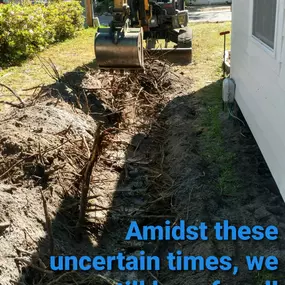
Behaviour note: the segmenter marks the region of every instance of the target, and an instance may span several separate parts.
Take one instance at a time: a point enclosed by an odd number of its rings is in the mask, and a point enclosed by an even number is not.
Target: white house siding
[[[278,5],[276,39],[276,54],[270,54],[265,46],[260,43],[251,36],[253,0],[233,0],[232,7],[232,37],[231,60],[231,77],[236,81],[236,100],[258,144],[285,201],[285,44],[284,40],[285,28],[285,19],[284,14],[285,0],[279,0]]]

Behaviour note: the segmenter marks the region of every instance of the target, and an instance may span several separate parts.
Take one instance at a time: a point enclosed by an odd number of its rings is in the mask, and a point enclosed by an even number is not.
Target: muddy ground
[[[208,112],[208,105],[202,104],[198,92],[192,93],[192,81],[166,64],[158,61],[152,62],[147,66],[146,74],[120,74],[100,73],[91,70],[67,74],[55,83],[36,92],[34,97],[17,107],[8,107],[0,116],[0,281],[0,285],[21,284],[114,284],[118,281],[145,279],[148,285],[155,278],[163,285],[208,284],[218,279],[224,284],[264,284],[265,280],[280,280],[279,284],[284,284],[285,234],[285,207],[278,190],[248,127],[229,119],[226,113],[221,112],[223,146],[225,163],[236,173],[231,187],[224,188],[220,173],[228,170],[221,167],[221,161],[211,157],[211,132],[201,118]],[[170,242],[124,242],[130,221],[136,219],[140,225],[163,225],[166,219],[176,225],[181,219],[190,225],[206,222],[211,227],[216,222],[226,220],[235,225],[276,225],[280,231],[279,240],[274,242],[218,242],[212,239],[206,242],[198,241]],[[54,273],[49,270],[49,255],[113,255],[123,251],[126,255],[138,254],[142,249],[148,254],[161,256],[162,271],[144,272],[80,272]],[[167,251],[182,250],[184,255],[220,256],[225,255],[231,256],[240,269],[236,277],[231,273],[200,271],[172,272],[166,269],[165,259]],[[82,186],[81,178],[91,154],[95,131],[101,122],[103,125],[99,159],[93,170],[90,184],[88,210],[82,235],[78,237],[76,230]],[[244,255],[276,255],[281,263],[279,272],[247,272],[244,261]],[[213,87],[220,91],[221,80],[205,87],[204,92]]]

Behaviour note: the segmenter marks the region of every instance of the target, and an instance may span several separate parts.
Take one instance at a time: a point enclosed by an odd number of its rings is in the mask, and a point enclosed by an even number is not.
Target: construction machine
[[[192,30],[188,25],[188,12],[185,8],[184,0],[114,0],[114,6],[112,9],[112,20],[109,27],[98,28],[95,38],[95,48],[96,62],[100,69],[144,69],[144,50],[151,54],[155,54],[161,57],[165,57],[171,61],[180,62],[180,64],[187,64],[191,63],[192,57]],[[157,48],[157,43],[163,41],[164,47]],[[170,48],[169,43],[173,43]]]

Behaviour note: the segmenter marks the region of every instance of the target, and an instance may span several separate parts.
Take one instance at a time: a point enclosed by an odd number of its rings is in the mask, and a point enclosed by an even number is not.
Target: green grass
[[[223,46],[223,38],[219,36],[219,32],[229,29],[230,23],[224,23],[222,24],[196,24],[192,25],[194,32],[194,44],[193,51],[195,64],[191,67],[185,69],[185,73],[190,75],[195,81],[197,88],[204,86],[207,81],[215,80],[219,75],[219,71],[215,69],[217,61],[221,61]],[[55,45],[51,47],[39,54],[40,58],[51,59],[61,74],[93,61],[94,57],[94,43],[95,29],[90,28],[79,32],[77,37]],[[13,67],[0,71],[0,78],[1,82],[8,85],[20,94],[26,95],[22,90],[36,86],[40,84],[48,84],[53,81],[46,73],[37,57],[33,59],[27,60],[20,66]],[[199,61],[199,68],[196,67]]]
[[[91,28],[79,32],[76,38],[67,40],[63,43],[55,44],[39,54],[40,57],[46,59],[51,59],[61,74],[65,73],[65,72],[74,70],[76,68],[89,63],[94,60],[94,43],[95,29]],[[13,67],[0,71],[0,79],[1,83],[7,84],[17,92],[22,95],[26,95],[28,93],[21,90],[29,88],[42,84],[48,84],[53,82],[49,75],[45,72],[39,59],[36,56],[35,58],[27,60],[20,66]]]
[[[186,74],[190,75],[193,79],[195,84],[194,88],[198,90],[199,89],[206,86],[208,84],[221,78],[222,71],[221,67],[223,56],[223,43],[224,45],[223,37],[218,34],[224,31],[231,30],[231,25],[230,21],[225,23],[196,23],[191,24],[193,31],[193,64],[190,68],[188,67],[184,68]],[[230,34],[227,37],[227,49],[230,49]]]
[[[193,66],[184,68],[184,73],[193,79],[193,88],[197,97],[201,103],[201,108],[200,117],[198,121],[199,128],[203,127],[204,131],[201,137],[201,154],[208,163],[219,167],[219,176],[216,182],[216,186],[221,195],[232,196],[237,195],[238,180],[233,169],[234,154],[225,150],[224,139],[222,131],[222,121],[220,116],[222,109],[222,65],[223,59],[224,37],[220,36],[220,32],[231,30],[231,23],[200,23],[192,25],[193,31]],[[230,49],[230,35],[226,37],[227,43],[226,49]]]

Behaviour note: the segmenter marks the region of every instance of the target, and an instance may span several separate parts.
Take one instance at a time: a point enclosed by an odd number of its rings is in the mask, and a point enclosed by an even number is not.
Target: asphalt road
[[[190,22],[220,22],[231,21],[232,15],[232,14],[230,10],[224,10],[218,11],[214,10],[212,11],[190,12],[189,14],[189,18]]]
[[[220,22],[231,21],[232,15],[231,11],[229,10],[219,10],[221,11],[216,10],[212,10],[212,11],[189,12],[189,18],[190,22]],[[113,17],[109,16],[101,15],[103,16],[99,16],[100,24],[103,25],[108,25],[112,18]]]

